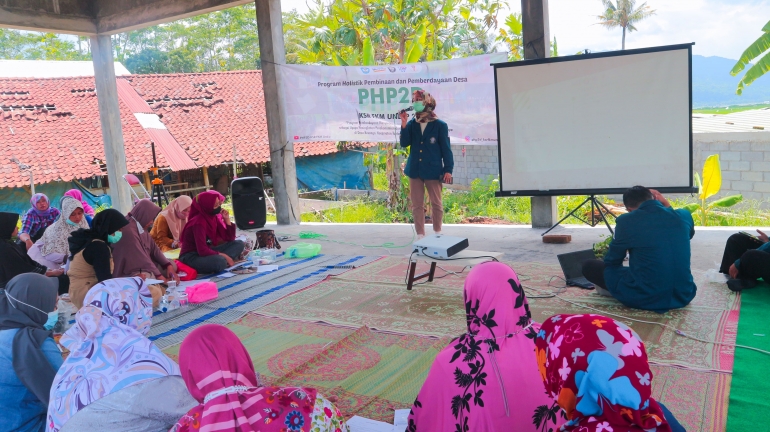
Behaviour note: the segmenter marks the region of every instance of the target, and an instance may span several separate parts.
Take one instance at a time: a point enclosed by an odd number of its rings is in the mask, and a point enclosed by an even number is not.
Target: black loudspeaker
[[[256,229],[264,227],[266,223],[266,211],[267,211],[262,181],[259,177],[246,177],[233,180],[231,184],[231,195],[236,226],[241,230]]]

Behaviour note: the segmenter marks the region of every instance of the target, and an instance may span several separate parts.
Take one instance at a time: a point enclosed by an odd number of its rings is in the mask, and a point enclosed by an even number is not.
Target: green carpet
[[[767,420],[767,396],[770,392],[770,382],[767,378],[767,366],[770,362],[770,356],[755,351],[739,348],[735,349],[734,365],[729,403],[727,430],[731,432],[762,430]],[[766,285],[757,288],[744,291],[741,295],[741,304],[737,338],[737,344],[749,346],[770,351],[770,320],[767,315],[770,310],[770,289]]]

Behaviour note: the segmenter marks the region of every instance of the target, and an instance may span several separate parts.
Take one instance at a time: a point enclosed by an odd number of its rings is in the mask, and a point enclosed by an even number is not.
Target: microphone
[[[403,109],[398,112],[397,115],[400,115],[402,113],[409,112],[414,110],[413,106],[409,106],[409,107]]]

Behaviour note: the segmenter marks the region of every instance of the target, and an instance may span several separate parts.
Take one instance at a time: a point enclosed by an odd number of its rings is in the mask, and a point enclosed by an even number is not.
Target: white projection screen
[[[641,185],[667,192],[693,192],[691,113],[691,44],[494,64],[496,91],[500,173],[500,196],[573,195],[617,194],[634,185]]]

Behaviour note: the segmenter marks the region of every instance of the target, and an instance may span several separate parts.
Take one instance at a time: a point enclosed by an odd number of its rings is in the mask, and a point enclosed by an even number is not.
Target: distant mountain
[[[770,103],[770,73],[758,79],[744,90],[741,96],[734,94],[741,75],[733,77],[729,73],[737,61],[716,56],[708,57],[692,55],[693,78],[693,107],[695,108],[766,103]]]

